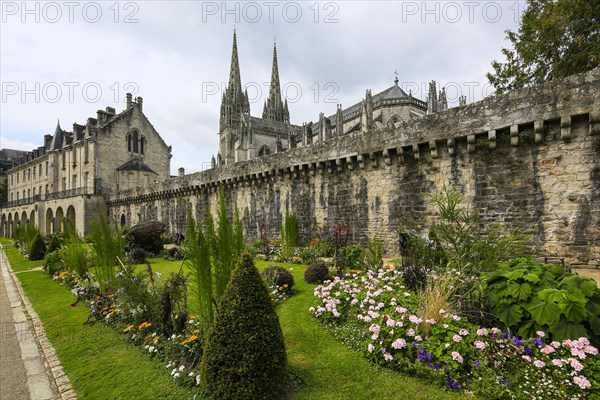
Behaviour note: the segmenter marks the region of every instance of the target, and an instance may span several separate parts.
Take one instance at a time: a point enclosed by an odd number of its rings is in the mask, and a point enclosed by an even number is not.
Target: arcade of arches
[[[69,205],[65,210],[63,206],[51,207],[46,208],[45,212],[41,213],[37,206],[31,207],[31,211],[26,210],[14,212],[3,212],[0,218],[0,236],[13,238],[16,227],[32,224],[37,227],[40,231],[46,234],[50,234],[60,232],[64,229],[64,223],[67,221],[74,226],[77,227],[77,217],[74,205]]]

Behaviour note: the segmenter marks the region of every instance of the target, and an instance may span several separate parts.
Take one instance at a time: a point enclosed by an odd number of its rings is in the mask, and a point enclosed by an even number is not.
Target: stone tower
[[[221,106],[220,123],[220,127],[219,131],[220,137],[220,155],[226,160],[233,157],[233,145],[237,138],[237,131],[242,117],[250,115],[250,106],[247,92],[242,91],[241,79],[238,55],[236,33],[234,29],[229,81],[228,85],[223,95]]]
[[[269,96],[264,105],[262,117],[264,119],[282,122],[289,122],[289,113],[287,99],[283,102],[282,100],[278,68],[277,53],[276,44],[274,44],[272,66],[272,71]]]

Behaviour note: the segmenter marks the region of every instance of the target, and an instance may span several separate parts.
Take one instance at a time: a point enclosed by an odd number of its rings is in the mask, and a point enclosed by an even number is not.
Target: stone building
[[[45,135],[42,146],[14,157],[11,168],[6,172],[8,187],[8,201],[1,208],[0,232],[1,236],[12,236],[15,227],[28,223],[33,223],[46,233],[62,231],[64,218],[70,220],[79,232],[85,235],[90,231],[91,222],[98,213],[105,211],[105,195],[169,178],[171,151],[143,112],[143,101],[140,96],[134,101],[131,94],[127,94],[126,109],[118,114],[112,107],[97,111],[96,118],[88,118],[84,125],[74,123],[71,131],[63,130],[58,122],[53,135]],[[122,221],[128,223],[137,221]]]

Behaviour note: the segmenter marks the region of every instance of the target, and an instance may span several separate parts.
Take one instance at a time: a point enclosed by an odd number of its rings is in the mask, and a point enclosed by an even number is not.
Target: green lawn
[[[2,245],[7,256],[10,259],[11,265],[14,271],[22,271],[37,267],[42,266],[43,262],[42,260],[35,261],[31,261],[26,257],[21,254],[18,249],[14,246],[14,242],[10,239],[0,238],[0,242]]]
[[[88,326],[83,324],[87,318],[87,309],[83,306],[71,307],[74,297],[68,290],[57,284],[40,270],[18,274],[24,289],[42,321],[49,339],[55,348],[65,371],[68,375],[79,398],[86,399],[172,398],[181,399],[191,398],[191,392],[175,384],[163,364],[152,360],[139,349],[131,346],[112,329],[99,325]],[[361,354],[350,350],[334,338],[332,334],[324,330],[307,309],[314,304],[313,286],[303,282],[304,265],[278,264],[291,268],[295,279],[294,295],[277,308],[286,342],[290,372],[302,381],[302,387],[293,398],[298,400],[307,399],[457,399],[465,397],[458,393],[450,392],[427,381],[417,379],[370,364]],[[182,261],[169,262],[159,258],[149,259],[154,271],[165,275],[179,270]],[[259,269],[276,263],[256,262]],[[20,255],[8,251],[11,262]],[[24,269],[29,268],[19,264],[17,258],[16,263]],[[193,307],[194,298],[189,299]]]

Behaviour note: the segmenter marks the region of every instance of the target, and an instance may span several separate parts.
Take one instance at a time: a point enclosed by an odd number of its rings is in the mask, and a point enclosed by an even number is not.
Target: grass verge
[[[79,399],[190,399],[194,396],[187,390],[176,384],[162,363],[153,361],[138,348],[132,347],[116,332],[110,328],[100,325],[84,325],[88,315],[87,308],[83,306],[71,307],[74,297],[68,290],[58,284],[42,271],[22,272],[17,275],[28,298],[41,319],[44,328]]]
[[[12,269],[17,272],[22,271],[28,270],[32,268],[39,267],[43,265],[43,260],[31,261],[26,257],[21,254],[18,249],[14,246],[14,242],[10,239],[0,238],[0,243],[2,243],[5,252],[10,261]]]

